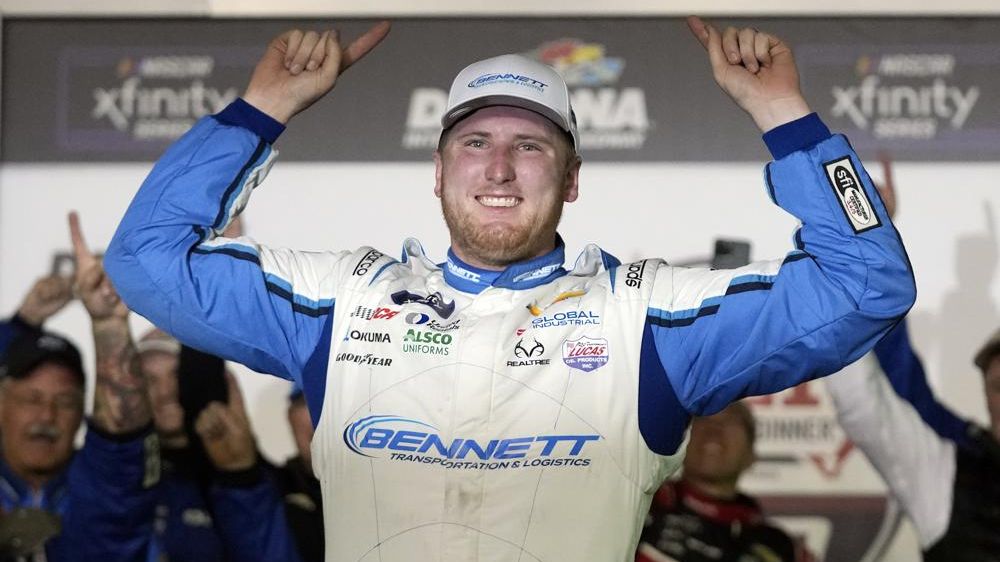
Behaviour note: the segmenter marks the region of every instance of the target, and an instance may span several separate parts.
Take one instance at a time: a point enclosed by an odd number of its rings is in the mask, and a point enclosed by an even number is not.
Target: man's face
[[[141,371],[147,379],[147,391],[152,409],[154,425],[161,437],[166,439],[175,438],[183,434],[183,410],[180,405],[178,392],[177,369],[179,360],[177,354],[156,350],[143,352],[138,358]]]
[[[554,248],[556,230],[564,202],[572,202],[578,197],[577,180],[580,162],[568,145],[561,131],[547,119],[529,110],[507,106],[494,106],[481,109],[459,122],[450,130],[441,151],[435,153],[436,173],[435,194],[442,199],[442,209],[450,232],[453,249],[460,258],[475,266],[497,269],[518,261],[542,255]]]
[[[998,441],[1000,441],[1000,354],[993,356],[984,374],[984,388],[989,416],[990,416],[992,432]]]
[[[307,466],[311,469],[311,442],[314,432],[312,424],[305,400],[302,398],[297,398],[290,403],[288,411],[288,417],[297,449]]]
[[[26,377],[19,379],[8,379],[2,383],[2,396],[0,400],[0,427],[3,457],[14,472],[25,479],[45,480],[54,476],[64,468],[72,456],[74,437],[82,421],[83,407],[83,390],[75,373],[67,367],[54,363],[42,363]]]
[[[736,409],[737,405],[732,405],[713,416],[695,418],[692,422],[689,442],[684,463],[684,477],[716,484],[735,484],[741,473],[753,463],[753,452],[745,421]]]

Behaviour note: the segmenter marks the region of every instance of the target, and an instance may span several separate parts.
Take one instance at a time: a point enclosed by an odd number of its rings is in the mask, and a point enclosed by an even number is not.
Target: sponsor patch
[[[598,325],[602,322],[600,316],[597,312],[582,310],[573,310],[564,312],[558,312],[532,319],[531,326],[534,329],[565,326],[577,326]]]
[[[367,274],[374,263],[384,255],[384,254],[374,249],[369,251],[364,255],[356,266],[353,271],[353,276],[363,276]]]
[[[373,308],[358,306],[351,312],[350,317],[354,317],[361,318],[365,320],[389,320],[396,316],[400,311],[395,310],[385,307]]]
[[[346,426],[343,433],[343,441],[347,448],[356,455],[391,462],[417,463],[444,469],[489,470],[509,470],[551,467],[587,467],[592,463],[588,453],[594,447],[590,444],[602,439],[598,434],[518,434],[512,437],[500,435],[465,436],[442,433],[434,426],[421,420],[393,415],[372,415],[354,421]]]
[[[845,157],[838,160],[825,163],[824,168],[829,181],[841,204],[849,223],[856,234],[881,226],[881,223],[874,209],[865,192],[864,187],[850,157]]]
[[[391,336],[387,333],[356,330],[351,330],[345,334],[344,341],[351,341],[349,340],[377,343],[391,343]]]
[[[631,288],[637,289],[641,289],[643,280],[644,271],[647,261],[646,259],[642,261],[628,264],[626,271],[626,276],[625,285]]]
[[[507,361],[507,366],[514,367],[546,365],[550,364],[550,359],[544,359],[540,358],[545,354],[545,348],[543,344],[533,337],[531,342],[527,342],[523,339],[519,340],[514,349],[514,355],[516,359]]]
[[[462,322],[458,319],[451,322],[445,323],[438,322],[426,314],[413,312],[406,315],[405,320],[407,324],[418,325],[428,329],[443,332],[452,331],[458,329]]]
[[[446,302],[443,296],[438,292],[433,293],[429,295],[422,295],[403,290],[392,294],[391,298],[394,303],[398,305],[410,303],[416,303],[423,304],[433,309],[440,316],[445,319],[451,316],[455,309],[455,301]]]
[[[607,364],[609,360],[609,352],[607,339],[601,338],[594,338],[582,337],[575,340],[566,340],[563,345],[563,357],[565,364],[571,368],[580,370],[589,373]]]
[[[412,353],[428,355],[449,355],[453,337],[451,334],[434,331],[424,331],[411,328],[407,330],[403,340],[402,351],[406,353]]]
[[[390,358],[378,357],[371,353],[361,354],[346,352],[337,355],[335,359],[336,362],[347,362],[362,365],[381,366],[390,367],[392,363],[392,359]]]

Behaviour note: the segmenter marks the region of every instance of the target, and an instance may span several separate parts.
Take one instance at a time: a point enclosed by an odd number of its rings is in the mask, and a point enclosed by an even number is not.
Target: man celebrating
[[[452,86],[436,159],[436,195],[441,198],[452,241],[445,264],[434,265],[416,240],[407,240],[399,263],[372,248],[322,254],[269,249],[249,238],[219,238],[273,163],[272,144],[289,120],[331,90],[342,71],[368,53],[389,32],[386,24],[377,25],[342,51],[336,33],[288,32],[273,40],[257,66],[243,99],[199,123],[162,158],[136,196],[107,252],[106,268],[130,307],[191,345],[302,383],[314,424],[313,465],[324,489],[327,560],[631,560],[652,494],[679,463],[689,416],[716,412],[743,395],[769,393],[836,370],[866,351],[911,306],[915,291],[904,250],[856,156],[842,137],[834,137],[805,104],[789,48],[774,36],[751,29],[718,31],[693,17],[688,26],[707,50],[717,82],[759,124],[776,159],[767,169],[770,197],[802,220],[794,251],[784,258],[729,271],[675,269],[656,259],[624,265],[594,245],[586,248],[571,270],[562,268],[564,245],[555,231],[563,205],[578,197],[577,132],[566,84],[553,70],[522,56],[508,55],[477,62],[460,72]]]

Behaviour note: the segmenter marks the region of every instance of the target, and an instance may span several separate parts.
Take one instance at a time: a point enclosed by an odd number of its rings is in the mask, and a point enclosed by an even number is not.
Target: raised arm
[[[27,294],[15,314],[7,320],[0,321],[0,355],[4,354],[13,339],[25,332],[40,329],[45,321],[63,308],[72,298],[72,279],[55,274],[51,274],[37,280]]]
[[[201,119],[156,165],[130,206],[108,248],[105,263],[109,275],[128,306],[190,346],[242,363],[256,370],[296,379],[318,344],[332,310],[338,264],[346,254],[306,253],[269,249],[246,237],[227,239],[220,235],[246,204],[252,190],[261,183],[277,153],[270,147],[283,129],[283,123],[331,90],[340,72],[362,57],[387,34],[388,24],[378,24],[342,51],[335,32],[322,33],[290,31],[272,40],[256,68],[245,96],[217,115]]]
[[[287,520],[283,501],[270,467],[259,457],[245,409],[242,394],[233,375],[227,373],[228,400],[226,404],[214,401],[204,409],[197,419],[196,428],[208,456],[217,472],[216,478],[209,490],[216,528],[225,548],[232,558],[247,562],[277,560],[292,562],[300,559],[293,535]]]
[[[77,263],[74,290],[90,316],[95,343],[96,363],[94,409],[84,446],[75,458],[70,471],[70,507],[65,528],[72,539],[75,559],[86,561],[142,561],[148,555],[156,497],[153,487],[159,480],[159,450],[151,425],[151,412],[145,396],[145,382],[134,363],[135,350],[128,324],[128,311],[105,275],[99,259],[87,249],[77,216],[74,212],[70,217],[70,229]]]
[[[916,527],[922,547],[927,548],[943,536],[950,520],[954,477],[956,469],[955,443],[938,435],[926,422],[917,408],[894,391],[874,354],[868,354],[859,361],[825,380],[826,387],[833,399],[839,421],[846,434],[862,451],[879,473]]]
[[[681,423],[660,423],[666,405],[679,403],[685,414],[711,414],[739,397],[772,393],[838,370],[860,357],[912,306],[916,291],[905,250],[871,181],[846,139],[832,134],[807,105],[798,86],[798,75],[790,48],[775,36],[749,28],[720,31],[694,17],[688,26],[707,51],[713,74],[722,89],[765,131],[764,139],[775,159],[764,171],[768,194],[773,201],[802,222],[794,237],[795,249],[782,260],[756,263],[734,270],[685,269],[659,264],[651,274],[655,276],[648,314],[642,366],[640,414],[644,430],[656,426],[682,427]],[[680,432],[663,437],[660,449],[670,452],[680,442]]]

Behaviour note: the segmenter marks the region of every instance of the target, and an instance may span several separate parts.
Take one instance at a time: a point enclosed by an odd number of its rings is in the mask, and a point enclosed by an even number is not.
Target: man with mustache
[[[74,452],[74,438],[84,418],[85,377],[80,353],[69,340],[36,327],[41,322],[7,328],[15,335],[9,341],[0,366],[0,505],[5,515],[0,519],[0,540],[3,560],[34,561],[145,560],[154,504],[151,486],[158,480],[158,446],[151,432],[149,408],[144,395],[145,383],[131,366],[134,353],[127,322],[128,311],[110,286],[98,258],[85,247],[76,215],[70,215],[70,228],[76,254],[76,270],[72,280],[65,280],[90,315],[96,355],[94,409],[83,449]],[[68,301],[54,291],[49,306],[34,307],[52,314]],[[17,315],[24,318],[24,306]],[[64,300],[57,308],[55,300]]]
[[[198,123],[160,159],[130,206],[104,257],[108,273],[128,305],[182,342],[301,383],[315,428],[311,462],[322,484],[327,561],[524,560],[624,561],[633,556],[652,493],[679,466],[690,416],[715,413],[742,396],[771,393],[835,371],[867,350],[912,304],[915,290],[903,247],[848,141],[831,133],[804,101],[790,48],[777,37],[752,28],[719,30],[690,17],[689,29],[706,51],[716,81],[757,124],[776,160],[766,168],[770,198],[803,221],[787,257],[726,271],[673,268],[657,258],[625,265],[594,244],[586,248],[571,268],[563,268],[564,245],[556,230],[563,205],[579,198],[579,137],[567,85],[555,70],[523,55],[502,55],[470,64],[453,81],[435,159],[434,193],[440,200],[452,243],[444,263],[437,264],[410,238],[399,262],[368,246],[354,251],[297,252],[219,236],[269,171],[283,125],[332,89],[339,75],[384,39],[389,25],[379,24],[343,49],[335,32],[291,31],[274,38],[255,69],[243,99]],[[664,214],[684,212],[681,204],[637,202],[664,206]]]

